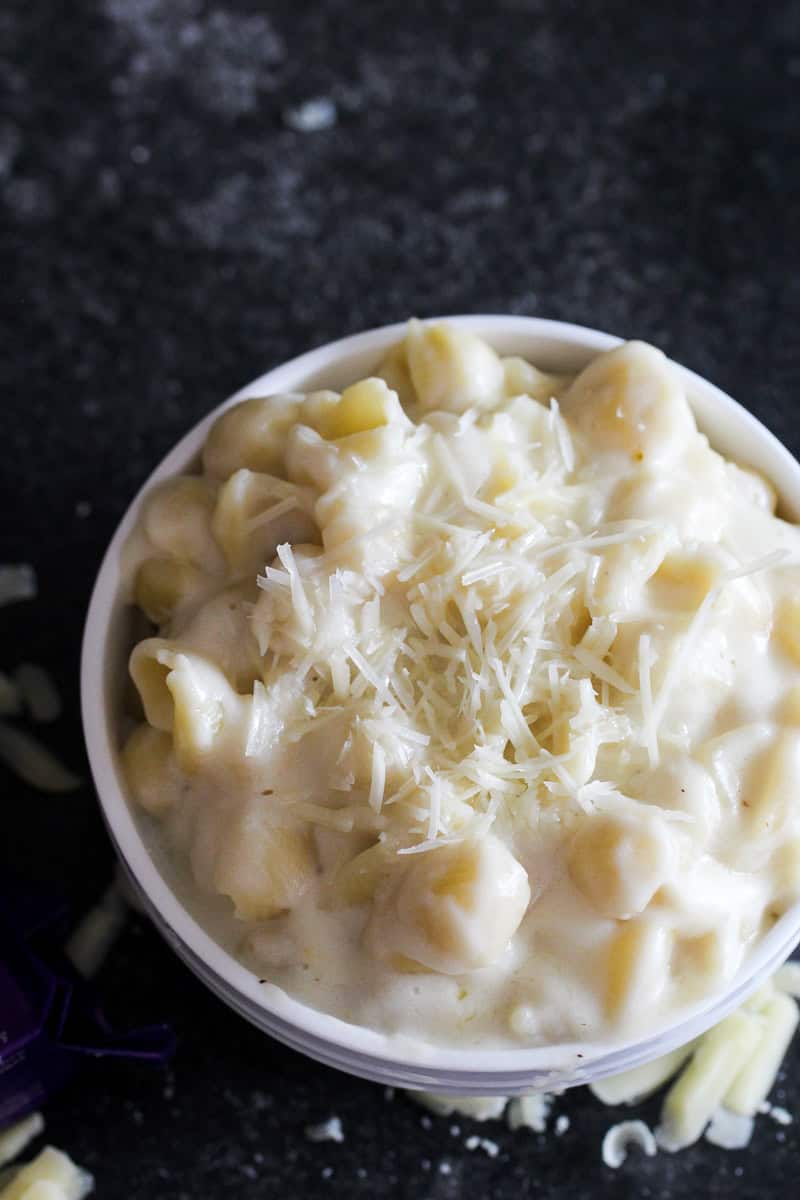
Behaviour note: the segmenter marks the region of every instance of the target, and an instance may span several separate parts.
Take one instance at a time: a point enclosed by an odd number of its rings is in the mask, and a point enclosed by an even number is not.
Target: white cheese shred
[[[648,1157],[653,1157],[657,1152],[656,1140],[650,1128],[641,1120],[636,1119],[615,1124],[607,1130],[602,1143],[602,1159],[607,1168],[618,1169],[626,1160],[631,1147],[639,1148]]]
[[[651,769],[658,767],[660,759],[658,740],[654,720],[651,672],[652,662],[651,638],[649,634],[642,634],[639,639],[638,648],[638,664],[639,690],[642,718],[642,741],[646,748]]]
[[[81,784],[81,780],[64,766],[52,753],[37,740],[28,734],[0,720],[0,760],[25,782],[42,792],[59,793],[77,789]]]
[[[498,1156],[500,1149],[499,1145],[491,1139],[479,1137],[478,1135],[470,1135],[465,1140],[464,1144],[466,1149],[470,1151],[481,1150],[491,1158],[495,1158]]]
[[[9,604],[35,598],[37,594],[37,578],[33,567],[28,564],[16,564],[14,565],[0,565],[0,607]]]
[[[566,473],[571,474],[575,466],[575,451],[569,431],[564,420],[561,415],[558,401],[555,397],[551,397],[549,407],[551,423],[555,433],[560,453]]]
[[[548,1118],[553,1101],[553,1097],[547,1093],[535,1093],[530,1095],[515,1098],[510,1101],[506,1115],[507,1124],[512,1131],[522,1128],[527,1128],[537,1133],[542,1133],[546,1131]]]
[[[777,1124],[784,1127],[793,1123],[793,1116],[785,1107],[777,1105],[773,1105],[765,1101],[759,1107],[758,1112],[766,1115]]]
[[[323,1122],[305,1126],[305,1137],[310,1141],[315,1143],[328,1142],[343,1143],[345,1139],[341,1119],[335,1115]]]
[[[0,672],[0,717],[16,716],[22,711],[22,698],[15,682],[5,672]]]
[[[664,717],[675,689],[701,637],[712,608],[718,594],[717,589],[711,589],[704,598],[694,615],[679,650],[671,660],[657,697],[652,705],[650,726],[645,732],[645,743],[649,744],[651,739],[657,737],[660,725]]]
[[[728,1150],[737,1150],[745,1148],[750,1143],[754,1126],[754,1121],[753,1117],[734,1113],[723,1107],[719,1107],[712,1115],[704,1136],[706,1141],[718,1147]]]
[[[725,574],[725,582],[730,582],[749,577],[757,573],[777,567],[787,565],[790,556],[785,549],[778,549],[761,558]]]
[[[408,1098],[437,1116],[448,1117],[454,1114],[469,1117],[478,1121],[500,1119],[508,1101],[508,1097],[474,1097],[442,1095],[420,1091],[408,1090],[406,1094]]]
[[[384,798],[386,774],[386,760],[385,753],[379,742],[375,741],[373,745],[371,781],[368,800],[370,808],[376,813],[380,812]]]
[[[256,515],[247,522],[247,532],[251,533],[264,526],[272,523],[289,512],[302,507],[299,496],[287,496]]]
[[[288,575],[291,592],[292,603],[300,626],[307,634],[312,632],[314,620],[310,606],[291,547],[287,542],[277,546],[277,554]]]
[[[427,835],[429,841],[435,840],[438,834],[441,820],[442,800],[442,782],[439,776],[428,770],[430,785],[428,790],[429,800],[429,813]]]
[[[15,680],[21,697],[33,720],[39,723],[49,723],[58,719],[62,711],[61,699],[56,685],[50,673],[40,665],[29,663],[22,663],[15,672]]]
[[[589,670],[600,679],[605,681],[611,686],[626,695],[635,695],[635,689],[616,671],[585,647],[579,645],[574,648],[574,655],[578,662]]]
[[[71,935],[65,947],[65,953],[80,974],[87,978],[94,976],[102,965],[124,926],[127,917],[128,907],[118,884],[114,883],[108,889],[99,903],[85,915]]]
[[[15,1124],[0,1132],[0,1167],[12,1162],[31,1142],[43,1132],[45,1125],[44,1119],[41,1113],[35,1112],[30,1114]]]

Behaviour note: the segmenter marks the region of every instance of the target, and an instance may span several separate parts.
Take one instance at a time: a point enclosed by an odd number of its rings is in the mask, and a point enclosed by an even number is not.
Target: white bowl
[[[128,654],[134,641],[132,609],[121,600],[120,550],[138,518],[143,495],[155,482],[181,472],[195,462],[219,407],[191,430],[157,467],[129,508],[110,545],[97,578],[87,618],[82,655],[82,713],[90,763],[107,826],[120,859],[152,919],[179,956],[224,1001],[266,1033],[324,1063],[387,1084],[459,1094],[515,1094],[578,1084],[634,1067],[692,1039],[729,1012],[786,958],[800,938],[800,903],[785,914],[753,950],[725,994],[711,996],[653,1035],[628,1044],[578,1044],[498,1050],[443,1048],[355,1026],[296,1001],[277,987],[263,984],[207,932],[179,898],[165,861],[147,848],[146,818],[134,812],[127,797],[118,757]],[[717,450],[764,473],[778,489],[784,515],[800,522],[800,465],[763,425],[725,394],[685,368],[679,368],[698,422]],[[610,335],[574,325],[524,317],[472,316],[447,318],[483,337],[504,354],[518,354],[551,371],[575,371],[620,340]],[[252,395],[343,386],[374,371],[386,348],[401,338],[405,327],[396,324],[337,341],[294,359],[250,383],[220,408]]]

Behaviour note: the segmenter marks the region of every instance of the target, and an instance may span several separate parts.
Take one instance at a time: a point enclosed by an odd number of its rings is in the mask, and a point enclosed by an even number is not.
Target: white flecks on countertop
[[[333,1116],[323,1122],[309,1125],[305,1127],[305,1135],[308,1140],[314,1142],[322,1142],[329,1141],[340,1143],[344,1142],[344,1133],[340,1117]]]
[[[212,5],[205,12],[191,0],[171,0],[167,6],[159,0],[106,0],[105,9],[116,43],[128,53],[124,72],[114,79],[116,97],[135,99],[140,92],[170,77],[181,77],[195,102],[205,110],[231,119],[256,111],[260,94],[276,88],[287,53],[284,43],[266,14],[230,12]]]
[[[500,1148],[498,1144],[491,1139],[475,1135],[471,1135],[465,1139],[464,1145],[467,1150],[472,1151],[481,1150],[493,1159],[498,1156]]]
[[[292,130],[299,133],[312,133],[319,132],[332,128],[336,123],[338,114],[335,103],[329,97],[316,97],[307,100],[298,105],[290,107],[284,110],[283,117],[284,123]]]

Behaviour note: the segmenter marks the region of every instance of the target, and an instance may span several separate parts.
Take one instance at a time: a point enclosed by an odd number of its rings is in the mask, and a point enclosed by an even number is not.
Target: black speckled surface
[[[28,659],[50,663],[69,702],[67,714],[46,736],[83,773],[76,670],[83,613],[103,549],[132,493],[179,434],[238,385],[291,355],[340,335],[415,313],[501,311],[558,317],[652,340],[738,397],[799,453],[797,317],[800,286],[797,90],[800,83],[800,6],[783,0],[755,3],[497,0],[493,3],[197,0],[6,0],[0,9],[0,560],[34,562],[42,590],[38,602],[0,610],[3,667]],[[98,1063],[49,1109],[49,1135],[95,1172],[102,1200],[350,1196],[595,1198],[782,1197],[791,1194],[800,1161],[797,1129],[760,1119],[750,1150],[727,1154],[703,1144],[677,1157],[633,1158],[616,1174],[600,1165],[599,1142],[613,1118],[582,1090],[557,1101],[572,1123],[562,1138],[478,1127],[500,1145],[498,1158],[464,1149],[470,1122],[430,1122],[401,1097],[314,1065],[249,1029],[190,976],[146,923],[133,920],[101,976],[119,1021],[171,1018],[182,1040],[170,1071]],[[1,856],[34,878],[60,881],[79,901],[91,899],[108,875],[111,860],[90,787],[73,797],[41,798],[0,772]],[[316,133],[287,126],[285,111],[315,96],[335,102],[336,124]],[[302,1128],[335,1113],[343,1120],[346,1142],[311,1146]],[[775,1097],[800,1113],[800,1048],[796,1046]]]

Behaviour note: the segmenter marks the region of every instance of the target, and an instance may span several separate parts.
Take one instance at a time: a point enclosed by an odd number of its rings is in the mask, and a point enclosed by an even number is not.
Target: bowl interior
[[[234,1009],[282,1041],[333,1066],[387,1083],[472,1094],[510,1093],[580,1083],[632,1067],[689,1040],[723,1016],[786,957],[800,936],[800,905],[787,912],[755,949],[728,991],[723,996],[711,996],[650,1037],[628,1044],[577,1044],[510,1050],[442,1048],[352,1025],[295,1001],[273,985],[264,985],[220,944],[223,922],[217,907],[198,901],[186,879],[161,851],[146,817],[131,812],[118,762],[118,747],[124,734],[129,651],[142,630],[121,589],[121,550],[138,517],[143,495],[155,482],[191,468],[219,409],[252,395],[330,387],[338,389],[374,370],[386,349],[403,335],[402,324],[363,333],[308,353],[253,381],[193,428],[158,466],[128,509],[100,568],[87,619],[82,656],[82,713],[90,761],[104,816],[123,866],[158,928],[195,972]],[[715,387],[680,367],[699,426],[720,452],[767,475],[777,487],[784,516],[800,521],[800,465],[757,420]],[[548,371],[575,371],[620,340],[607,334],[560,323],[520,317],[448,317],[488,339],[501,353],[522,355]]]

